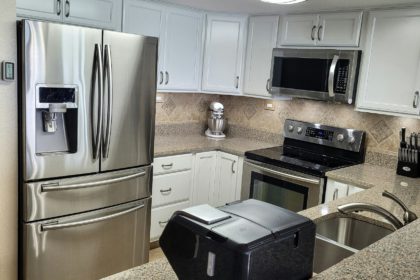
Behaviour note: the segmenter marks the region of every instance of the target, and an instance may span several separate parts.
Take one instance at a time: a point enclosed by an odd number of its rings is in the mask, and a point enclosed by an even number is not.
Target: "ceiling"
[[[260,0],[163,0],[170,3],[178,4],[195,8],[200,9],[218,12],[240,13],[251,14],[284,14],[289,13],[312,12],[353,9],[368,8],[373,7],[402,5],[407,4],[420,4],[420,0],[308,0],[305,2],[292,5],[279,5],[261,2]]]

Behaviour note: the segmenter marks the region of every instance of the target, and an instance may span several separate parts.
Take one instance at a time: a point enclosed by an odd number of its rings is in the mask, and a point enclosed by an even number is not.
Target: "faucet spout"
[[[378,214],[384,218],[389,222],[397,229],[401,228],[403,226],[402,222],[398,220],[395,216],[385,209],[379,206],[367,203],[348,203],[350,204],[346,204],[339,206],[338,205],[338,209],[341,213],[348,214],[359,211],[366,211]]]

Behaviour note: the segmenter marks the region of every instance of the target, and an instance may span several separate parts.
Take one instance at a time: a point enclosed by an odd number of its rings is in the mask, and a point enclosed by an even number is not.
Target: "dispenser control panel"
[[[50,108],[51,106],[55,106],[61,104],[66,108],[77,108],[78,91],[78,87],[74,85],[37,85],[37,101],[36,108]]]

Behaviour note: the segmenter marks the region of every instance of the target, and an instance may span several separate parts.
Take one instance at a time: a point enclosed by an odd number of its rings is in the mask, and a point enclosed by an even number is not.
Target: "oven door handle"
[[[334,87],[334,81],[336,69],[337,64],[339,59],[339,55],[334,55],[330,68],[329,72],[328,83],[328,89],[329,97],[333,97],[335,96]]]
[[[289,174],[282,172],[270,169],[247,161],[246,164],[250,165],[250,166],[269,173],[281,176],[285,178],[292,179],[298,181],[315,185],[319,185],[320,184],[320,180],[319,179],[315,179],[307,178],[300,176]]]

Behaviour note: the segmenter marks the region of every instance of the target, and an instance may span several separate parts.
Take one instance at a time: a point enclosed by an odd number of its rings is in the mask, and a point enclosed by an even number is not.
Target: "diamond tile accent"
[[[172,113],[175,109],[176,108],[176,104],[175,103],[171,97],[167,97],[162,105],[162,108],[168,116],[172,114]]]
[[[244,109],[244,114],[247,119],[250,120],[257,112],[256,106],[252,104],[247,104],[246,106],[245,104],[243,111]]]
[[[382,142],[392,135],[392,130],[387,124],[384,120],[380,120],[371,127],[370,132],[370,133],[378,144]]]

